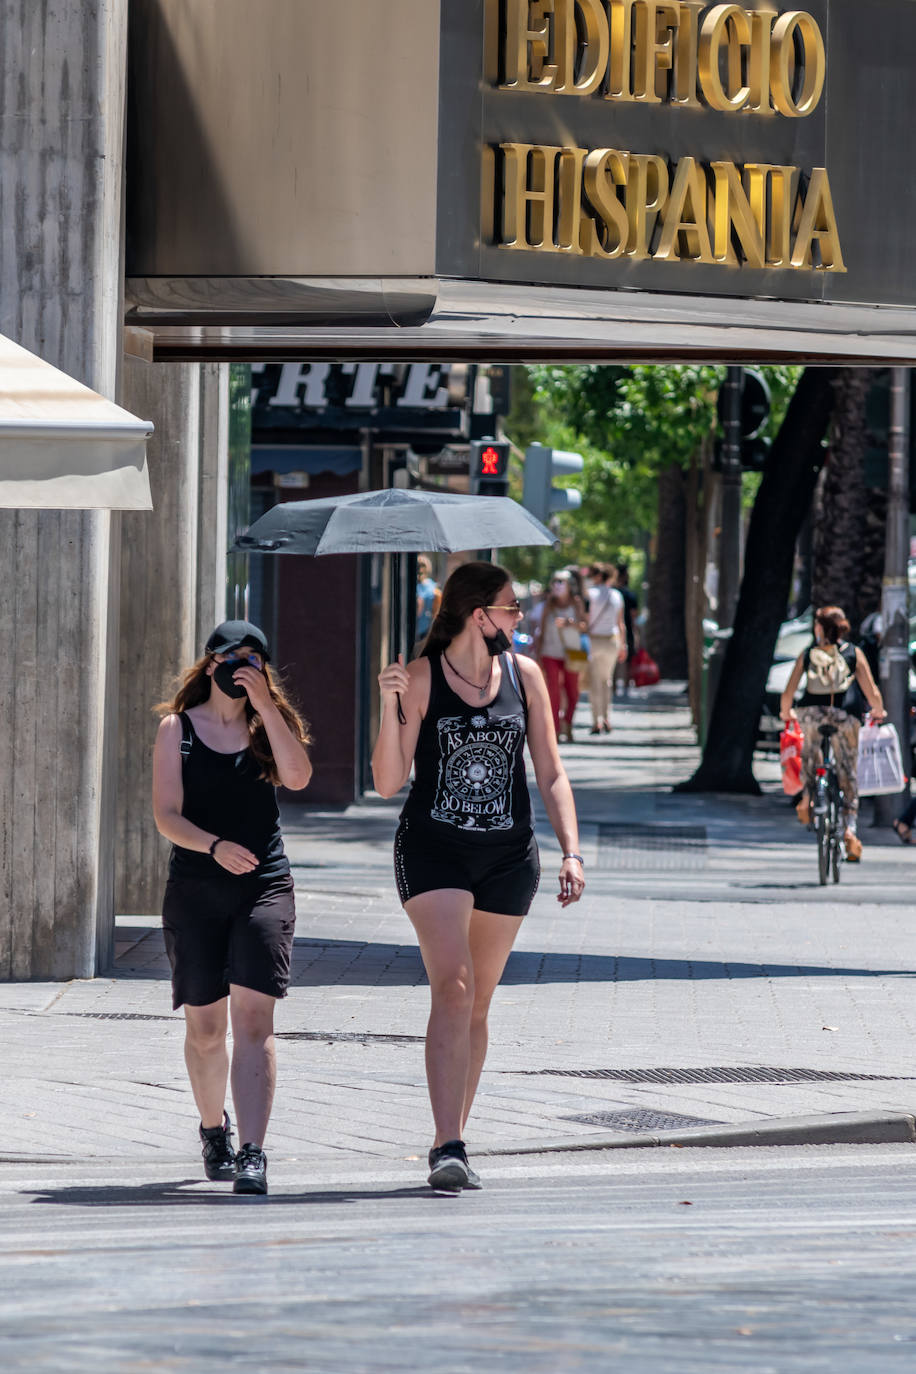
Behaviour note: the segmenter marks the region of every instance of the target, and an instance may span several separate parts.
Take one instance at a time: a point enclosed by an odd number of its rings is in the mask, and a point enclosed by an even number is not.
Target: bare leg
[[[470,1052],[464,1098],[462,1121],[462,1137],[473,1104],[488,1046],[488,1013],[493,994],[504,970],[506,962],[521,925],[520,917],[485,912],[475,909],[472,914],[469,934],[475,991],[470,1027]]]
[[[454,889],[442,889],[411,898],[404,907],[416,931],[431,990],[431,1007],[426,1039],[426,1069],[429,1093],[436,1131],[435,1145],[460,1137],[464,1099],[470,1059],[470,1021],[474,998],[474,977],[468,936],[473,900],[470,892]]]
[[[226,1042],[228,999],[224,998],[217,1002],[204,1006],[184,1006],[186,1029],[184,1052],[190,1082],[202,1125],[207,1128],[222,1126],[229,1064]]]
[[[240,1143],[262,1146],[271,1112],[276,1080],[276,1060],[273,1027],[275,1001],[273,997],[233,984],[230,988],[230,1012],[233,1034],[233,1050],[231,1070],[232,1089]]]

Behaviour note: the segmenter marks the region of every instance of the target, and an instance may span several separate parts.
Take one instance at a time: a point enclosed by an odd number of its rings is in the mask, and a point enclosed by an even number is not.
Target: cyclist
[[[856,685],[867,700],[872,718],[881,721],[885,714],[882,698],[863,652],[844,639],[850,627],[842,609],[834,604],[817,609],[814,619],[814,644],[798,657],[781,698],[780,713],[783,721],[798,718],[804,734],[802,761],[804,790],[796,809],[799,820],[806,825],[811,822],[811,806],[815,791],[816,768],[821,764],[821,747],[817,729],[828,722],[836,727],[833,746],[838,778],[844,801],[844,843],[848,862],[859,862],[863,846],[856,832],[858,811],[857,762],[860,722],[855,713]],[[805,690],[798,712],[794,708],[795,693],[803,674],[806,678]]]

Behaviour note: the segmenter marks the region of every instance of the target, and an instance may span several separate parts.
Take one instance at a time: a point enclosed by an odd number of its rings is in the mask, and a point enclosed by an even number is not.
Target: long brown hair
[[[211,691],[211,678],[206,670],[216,655],[206,654],[177,678],[173,698],[160,702],[153,709],[161,715],[176,714],[208,701]],[[261,767],[261,778],[278,786],[280,781],[267,733],[260,716],[246,697],[245,708],[249,734],[249,749]],[[306,747],[312,742],[308,725],[292,705],[269,664],[265,664],[263,670],[271,697],[287,726],[302,746]]]
[[[500,565],[476,561],[460,565],[448,578],[443,588],[440,606],[422,646],[420,656],[430,657],[441,653],[462,630],[474,610],[494,604],[494,598],[512,580],[510,572]]]

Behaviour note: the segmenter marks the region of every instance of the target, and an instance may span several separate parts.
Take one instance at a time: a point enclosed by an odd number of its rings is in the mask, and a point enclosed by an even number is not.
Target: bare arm
[[[158,730],[153,753],[153,812],[156,827],[164,837],[181,848],[204,854],[212,853],[213,858],[229,872],[238,875],[253,871],[258,865],[257,857],[244,847],[205,830],[182,816],[183,797],[180,746],[182,736],[181,723],[178,715],[172,714],[163,719]],[[216,840],[216,849],[210,850]]]
[[[518,668],[523,678],[528,702],[528,745],[534,767],[537,784],[551,823],[564,855],[577,854],[579,850],[579,833],[573,793],[560,757],[549,700],[544,679],[537,665],[525,659],[517,659]],[[560,891],[558,899],[563,907],[578,900],[585,886],[583,865],[579,859],[563,858],[559,875]]]
[[[573,603],[577,616],[577,627],[581,633],[587,632],[588,626],[588,614],[581,598],[577,596],[573,596]]]
[[[289,790],[303,790],[308,784],[312,774],[312,764],[305,749],[290,729],[271,697],[265,675],[255,668],[246,665],[240,668],[233,676],[234,681],[244,686],[251,703],[260,716],[269,740],[280,783]]]
[[[886,714],[881,693],[873,677],[867,660],[861,649],[856,648],[856,680],[869,704],[873,718],[882,720]]]
[[[794,706],[794,696],[804,670],[804,654],[799,654],[791,673],[785,689],[780,699],[780,716],[785,721],[796,717]]]
[[[406,666],[400,653],[397,663],[388,665],[378,677],[382,701],[382,714],[378,737],[372,755],[371,763],[375,789],[384,797],[392,797],[403,787],[409,776],[416,748],[420,727],[428,705],[430,688],[430,666],[428,658],[423,657]],[[407,724],[401,724],[398,717],[398,694]]]

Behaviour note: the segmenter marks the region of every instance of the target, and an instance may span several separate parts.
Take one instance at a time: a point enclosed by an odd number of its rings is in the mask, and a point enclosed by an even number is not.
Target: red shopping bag
[[[657,684],[660,679],[660,674],[657,664],[645,648],[640,648],[634,654],[630,664],[630,677],[635,687],[644,687]]]
[[[801,773],[803,734],[800,724],[797,720],[791,719],[779,736],[783,791],[788,795],[794,795],[802,790]]]

